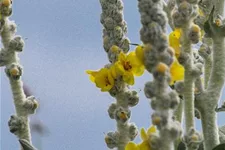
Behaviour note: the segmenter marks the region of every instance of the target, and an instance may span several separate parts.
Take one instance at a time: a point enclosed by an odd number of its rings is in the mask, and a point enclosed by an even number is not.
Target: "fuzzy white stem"
[[[213,91],[218,93],[220,96],[220,92],[224,84],[225,78],[225,45],[224,38],[220,37],[221,38],[213,38],[213,59],[212,70],[209,83],[207,90],[209,92]],[[216,101],[218,101],[217,99]]]
[[[176,120],[180,122],[181,124],[182,122],[183,115],[183,111],[184,105],[183,107],[184,103],[182,99],[180,99],[180,102],[177,109],[176,110],[174,114],[176,118]]]
[[[187,32],[190,24],[188,25],[182,29],[183,33],[183,40],[182,47],[184,52],[190,56],[190,64],[184,65],[185,69],[184,86],[185,84],[184,91],[184,95],[183,93],[184,99],[184,105],[185,123],[186,131],[187,133],[190,129],[191,128],[195,126],[194,121],[194,80],[192,75],[191,74],[193,61],[192,54],[193,53],[191,47],[191,43],[187,36]]]
[[[215,10],[215,14],[214,15],[216,16],[218,14],[222,16],[224,16],[224,6],[225,0],[213,0],[213,4],[214,4],[216,9]]]
[[[210,74],[212,66],[212,61],[211,57],[207,59],[205,59],[204,70],[204,88],[207,88],[208,87],[208,83],[210,76]]]
[[[205,150],[210,150],[219,144],[218,126],[217,123],[217,115],[215,111],[215,109],[219,100],[221,96],[222,89],[225,81],[225,45],[224,38],[213,38],[213,59],[212,70],[209,82],[208,88],[207,88],[205,96],[203,98],[202,105],[204,105],[201,110],[202,125],[204,137],[205,142],[204,143]]]
[[[23,120],[22,121],[21,130],[20,128],[16,134],[19,139],[24,139],[31,143],[31,137],[29,123],[28,112],[24,106],[24,102],[26,101],[26,97],[23,90],[23,84],[21,80],[21,79],[16,80],[9,76],[10,83],[14,101],[14,105],[16,110],[16,117],[18,117]],[[18,65],[18,59],[17,52],[15,52],[15,49],[11,49],[9,46],[11,40],[14,38],[16,30],[16,26],[13,22],[9,21],[8,17],[3,16],[5,17],[3,17],[5,23],[1,32],[1,37],[2,43],[4,47],[4,51],[8,60],[5,63],[6,67],[10,66],[13,62],[14,63]],[[22,146],[21,149],[22,150],[23,150]]]
[[[202,128],[203,129],[204,141],[204,150],[212,150],[215,146],[219,144],[219,139],[218,130],[216,112],[214,110],[210,110],[211,108],[209,109],[204,110],[206,111],[201,111]]]

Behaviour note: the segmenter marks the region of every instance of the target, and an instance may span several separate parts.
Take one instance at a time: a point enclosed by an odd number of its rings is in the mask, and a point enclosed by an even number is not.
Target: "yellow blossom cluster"
[[[174,49],[175,53],[174,61],[173,62],[170,68],[171,80],[170,84],[172,85],[176,81],[180,81],[184,79],[184,67],[180,64],[179,63],[177,59],[179,58],[181,50],[180,49],[181,45],[180,44],[180,38],[182,33],[181,29],[177,28],[174,31],[169,34],[169,42],[170,46]]]
[[[103,68],[98,71],[87,70],[86,73],[90,75],[90,80],[95,83],[97,87],[101,89],[102,92],[105,92],[110,90],[114,85],[115,81],[119,76],[122,77],[123,81],[126,83],[130,85],[133,85],[134,83],[134,76],[141,76],[144,72],[145,69],[143,63],[141,63],[137,57],[135,52],[133,51],[127,54],[126,54],[122,52],[121,51],[118,57],[118,60],[108,68]]]
[[[85,72],[90,75],[90,80],[94,83],[95,83],[97,87],[101,89],[102,93],[103,92],[109,91],[113,87],[115,83],[115,79],[116,79],[120,76],[126,84],[133,85],[134,83],[134,76],[141,76],[144,72],[145,68],[144,67],[144,55],[145,51],[150,50],[151,50],[151,46],[152,45],[148,44],[143,46],[140,45],[136,47],[135,51],[129,52],[131,53],[126,54],[122,52],[119,53],[118,60],[108,68],[103,68],[97,71],[89,70]],[[175,50],[175,54],[174,61],[171,66],[170,68],[171,80],[170,84],[174,84],[175,81],[178,81],[183,80],[184,76],[184,69],[182,65],[180,65],[177,59],[179,57],[180,53],[180,44],[181,30],[179,29],[175,29],[174,31],[170,33],[169,38],[169,42],[171,47]],[[117,46],[113,45],[113,49],[118,49]]]
[[[175,51],[175,55],[174,60],[171,66],[170,67],[171,81],[170,83],[171,85],[174,84],[175,81],[180,81],[184,79],[184,67],[180,64],[179,63],[177,59],[180,55],[180,44],[181,30],[179,29],[175,29],[174,31],[170,33],[169,37],[169,41],[170,45],[174,50]],[[137,46],[137,47],[135,51],[137,57],[142,64],[144,64],[144,55],[145,51],[151,50],[151,46],[152,45],[148,44],[144,46]]]
[[[150,143],[151,139],[151,134],[156,133],[156,128],[155,126],[151,126],[147,131],[147,133],[144,128],[142,128],[140,133],[141,135],[142,142],[139,144],[133,143],[135,142],[130,142],[126,145],[125,150],[151,150],[151,147],[149,143]]]

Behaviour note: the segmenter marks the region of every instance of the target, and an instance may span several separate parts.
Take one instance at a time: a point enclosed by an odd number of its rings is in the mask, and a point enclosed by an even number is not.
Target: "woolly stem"
[[[220,96],[220,92],[224,84],[225,78],[225,45],[224,38],[220,37],[221,38],[213,38],[213,59],[212,70],[209,83],[207,90],[209,92],[214,91],[218,93]],[[215,100],[216,103],[219,100]],[[220,97],[219,95],[218,98]]]
[[[214,36],[213,39],[213,56],[212,69],[210,78],[207,89],[205,98],[207,98],[205,102],[205,108],[204,106],[202,111],[201,109],[202,121],[202,125],[204,137],[205,143],[204,141],[204,146],[205,150],[210,150],[219,144],[218,126],[216,121],[217,117],[217,115],[214,109],[215,109],[221,96],[222,89],[224,85],[225,79],[225,59],[224,61],[225,55],[225,44],[224,37],[220,37]],[[215,7],[216,5],[215,15],[219,14],[219,15],[223,16],[224,8],[224,0],[215,0],[214,2],[213,0]]]
[[[186,131],[187,133],[190,129],[191,128],[195,126],[194,121],[194,80],[192,75],[191,74],[192,70],[192,66],[193,62],[192,55],[191,43],[187,36],[187,33],[189,25],[185,26],[187,27],[182,28],[183,33],[183,40],[182,47],[184,52],[190,56],[190,60],[189,64],[185,65],[185,69],[184,86],[185,84],[184,91],[184,95],[183,93],[184,99],[184,107],[185,121]]]
[[[216,9],[215,10],[215,14],[214,15],[216,16],[218,14],[222,16],[223,16],[224,12],[224,6],[225,0],[213,0],[213,4],[214,4]]]
[[[182,124],[183,117],[183,113],[184,105],[183,107],[184,103],[184,101],[181,97],[180,99],[180,102],[177,109],[176,110],[174,114],[176,118],[176,120],[180,122]],[[179,137],[178,139],[176,139],[174,143],[174,146],[176,149],[181,141]]]
[[[176,110],[174,114],[176,118],[176,120],[180,122],[181,123],[182,123],[183,111],[184,106],[183,108],[183,106],[184,102],[183,104],[183,100],[184,99],[180,98],[180,102],[177,109]]]
[[[10,131],[13,133],[20,139],[26,140],[27,142],[31,143],[31,136],[30,131],[28,114],[29,114],[28,110],[24,106],[25,101],[26,103],[26,97],[23,90],[23,84],[21,80],[22,79],[16,79],[7,73],[7,69],[9,69],[11,65],[15,64],[18,68],[18,58],[15,45],[12,47],[10,47],[10,43],[13,38],[15,38],[16,26],[13,22],[8,19],[8,16],[3,16],[2,14],[2,19],[4,20],[5,24],[4,24],[0,34],[1,34],[1,38],[2,44],[4,47],[4,51],[1,51],[3,55],[1,56],[3,62],[4,62],[2,66],[6,66],[6,74],[8,75],[12,92],[14,101],[14,105],[16,112],[16,116],[12,116],[9,122],[9,127],[16,126],[20,129],[15,129],[18,131]],[[17,119],[22,122],[20,122],[16,124],[14,119]],[[9,5],[7,9],[9,9],[13,6]],[[23,150],[22,146],[20,150]],[[23,46],[19,47],[22,48]],[[19,118],[14,118],[17,117]]]
[[[172,9],[168,7],[170,6],[167,5],[167,3],[171,3],[169,2],[173,0],[169,0],[166,4],[166,2],[163,3],[163,10],[166,12],[168,20],[168,23],[171,29],[174,30],[175,28],[173,24],[173,21],[171,15]]]
[[[169,143],[164,142],[163,144],[164,144],[160,150],[174,150],[174,144],[171,142],[167,142]],[[167,140],[166,139],[166,141],[167,141]]]
[[[10,83],[11,87],[14,100],[15,108],[16,108],[16,112],[18,116],[27,116],[27,115],[23,110],[25,109],[21,109],[21,104],[23,104],[23,102],[24,102],[26,98],[22,88],[22,81],[20,80],[16,81],[18,80],[14,80],[10,78],[8,79],[10,79]]]
[[[194,127],[194,93],[193,95],[194,90],[193,90],[194,88],[193,79],[191,75],[190,74],[188,69],[185,69],[185,77],[184,82],[185,86],[184,91],[184,110],[185,118],[186,132],[188,132],[191,127]]]
[[[24,129],[23,131],[18,133],[18,135],[17,135],[19,139],[25,139],[30,142],[31,140],[30,130],[29,123],[28,115],[26,111],[24,110],[23,105],[23,104],[26,99],[22,86],[22,81],[20,80],[17,81],[13,80],[10,77],[10,83],[11,87],[14,100],[14,104],[16,111],[17,116],[19,117],[23,117],[25,118],[24,125]]]
[[[215,111],[215,109],[219,100],[221,96],[222,89],[225,81],[225,45],[224,38],[219,37],[221,38],[213,38],[213,57],[212,70],[209,82],[208,88],[207,88],[205,96],[202,98],[206,98],[205,100],[203,99],[202,103],[206,104],[200,109],[201,113],[203,133],[205,142],[204,143],[205,150],[210,150],[219,144],[218,126],[216,121],[217,117],[217,115]]]
[[[122,0],[118,0],[114,1],[110,0],[100,0],[100,3],[102,7],[101,22],[104,27],[103,32],[103,45],[105,50],[108,54],[108,58],[111,63],[110,65],[112,65],[118,60],[118,56],[120,51],[116,52],[111,50],[112,46],[117,46],[126,54],[129,50],[129,39],[126,37],[127,29],[126,23],[123,17],[123,4]],[[111,146],[109,142],[105,142],[109,148],[115,147],[119,150],[124,150],[127,143],[135,138],[136,135],[131,135],[130,130],[128,130],[132,127],[128,124],[129,120],[126,120],[124,123],[117,115],[117,111],[129,111],[129,107],[132,107],[127,103],[128,99],[126,95],[129,91],[126,89],[126,85],[123,80],[118,77],[113,88],[108,92],[114,95],[116,99],[116,108],[111,109],[111,105],[109,108],[111,114],[109,118],[114,119],[117,121],[117,131],[113,133],[118,134],[118,136],[112,137],[106,137],[109,138],[113,138],[113,140],[117,142],[116,143],[115,145]],[[120,84],[124,86],[121,87]],[[126,118],[129,119],[131,118]]]
[[[204,88],[206,89],[208,87],[208,83],[210,76],[210,74],[212,66],[212,61],[210,56],[209,58],[205,59],[204,70]]]
[[[126,145],[130,140],[130,138],[126,135],[128,134],[127,131],[127,124],[123,125],[121,124],[117,124],[117,130],[120,134],[121,135],[119,141],[119,143],[117,149],[120,150],[124,150]]]
[[[202,125],[204,140],[204,150],[212,150],[215,146],[219,144],[219,138],[218,131],[217,120],[216,122],[217,117],[216,117],[217,115],[215,111],[214,110],[206,109],[203,111],[201,111],[201,115]]]

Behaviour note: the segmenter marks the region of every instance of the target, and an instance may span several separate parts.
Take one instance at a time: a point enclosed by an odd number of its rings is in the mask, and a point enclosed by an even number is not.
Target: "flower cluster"
[[[133,85],[134,83],[134,76],[141,76],[144,72],[144,64],[139,61],[138,57],[134,51],[127,54],[120,52],[117,61],[113,64],[112,64],[108,67],[103,68],[97,71],[87,70],[86,73],[90,75],[90,80],[95,83],[97,87],[101,89],[102,92],[109,91],[114,86],[115,82],[116,79],[121,78],[126,83],[130,85]]]
[[[169,34],[169,45],[174,49],[175,53],[174,61],[173,62],[170,68],[171,80],[170,84],[174,84],[175,81],[180,81],[184,79],[184,67],[179,63],[177,59],[179,58],[181,51],[180,36],[181,38],[182,30],[179,28],[175,28],[175,30]]]
[[[170,46],[174,49],[168,49],[168,51],[173,57],[173,61],[170,67],[170,71],[171,79],[170,83],[171,85],[174,84],[175,81],[180,81],[184,79],[184,68],[177,60],[180,54],[180,39],[181,31],[180,29],[176,29],[176,30],[170,33],[169,38]],[[152,46],[149,44],[144,45],[146,46],[137,46],[135,52],[136,55],[140,62],[141,63],[144,65],[145,59],[144,54],[148,52],[146,51],[150,51]],[[174,54],[174,50],[175,52],[175,57]]]
[[[155,133],[156,133],[156,128],[155,126],[151,126],[147,131],[147,133],[144,128],[142,128],[140,133],[141,135],[142,142],[139,144],[137,144],[133,142],[129,142],[126,146],[125,150],[151,150],[151,146],[150,146],[149,142],[151,142],[151,135]]]

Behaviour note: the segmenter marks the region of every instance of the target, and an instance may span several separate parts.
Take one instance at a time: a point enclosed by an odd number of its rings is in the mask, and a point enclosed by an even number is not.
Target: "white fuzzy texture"
[[[219,35],[213,35],[212,40],[213,41],[212,46],[212,59],[205,59],[205,75],[205,81],[205,87],[204,92],[197,97],[196,105],[199,110],[201,114],[202,126],[204,138],[204,149],[207,150],[211,150],[217,145],[220,143],[219,138],[219,132],[217,122],[217,114],[215,110],[219,101],[221,97],[222,89],[224,85],[225,79],[225,44],[224,37]],[[217,14],[223,15],[224,7],[224,0],[220,0],[210,1],[205,0],[205,3],[215,5],[215,11],[214,16],[217,16]],[[211,7],[206,7],[205,11],[209,12],[211,11]],[[211,45],[209,41],[206,41],[206,44]],[[212,26],[211,31],[214,32],[214,28]],[[221,131],[220,134],[221,136]]]
[[[16,111],[16,115],[11,116],[10,120],[9,121],[9,125],[10,131],[16,135],[19,139],[22,139],[27,141],[31,144],[31,139],[28,114],[29,115],[30,113],[28,109],[30,108],[23,107],[28,104],[26,103],[28,102],[24,93],[22,80],[21,82],[22,69],[19,65],[19,61],[18,57],[17,50],[22,51],[24,44],[24,43],[21,37],[15,36],[16,30],[16,24],[12,21],[9,20],[8,16],[6,16],[2,15],[2,19],[5,22],[0,33],[2,41],[3,48],[1,48],[0,53],[0,67],[5,65],[6,69],[6,73],[9,79],[12,92],[13,96],[15,109]],[[19,70],[19,74],[16,76],[11,75],[10,70],[13,66],[14,67]],[[4,9],[11,9],[11,4],[9,7]],[[37,107],[33,107],[34,109]]]
[[[114,64],[118,58],[118,53],[112,53],[110,49],[113,45],[117,46],[126,54],[129,50],[129,39],[126,37],[127,29],[126,23],[123,17],[123,4],[122,0],[99,0],[102,7],[102,12],[100,20],[104,28],[103,31],[103,46],[108,55],[109,61]],[[117,142],[113,143],[106,143],[109,148],[115,147],[119,150],[124,150],[126,145],[129,141],[134,140],[137,131],[136,126],[131,126],[129,123],[130,115],[128,116],[128,120],[122,120],[116,115],[121,112],[125,112],[129,114],[131,113],[129,107],[137,105],[138,99],[136,95],[131,94],[129,99],[127,94],[129,91],[125,87],[125,83],[119,79],[115,84],[113,88],[109,91],[111,95],[116,98],[116,103],[111,104],[108,110],[109,115],[111,119],[115,119],[117,123],[117,132],[113,132],[118,136],[111,136],[108,132],[107,137]],[[133,130],[130,129],[133,128]]]
[[[184,111],[185,117],[186,131],[187,133],[190,129],[191,128],[195,126],[194,123],[194,79],[190,72],[192,71],[193,61],[193,57],[190,57],[189,62],[188,64],[184,66],[185,68],[184,88],[184,94],[183,92],[184,98]],[[190,56],[194,55],[193,54],[191,47],[191,41],[188,39],[187,35],[188,29],[190,25],[190,22],[188,25],[181,30],[184,32],[183,36],[182,51],[189,55]]]
[[[204,141],[204,146],[206,150],[210,150],[219,144],[219,138],[217,120],[217,115],[215,111],[215,109],[221,96],[223,85],[224,87],[225,77],[225,45],[224,38],[220,37],[221,38],[213,38],[213,58],[211,75],[209,80],[208,87],[205,91],[201,96],[199,102],[198,101],[199,110],[201,114],[202,125],[204,137],[205,143]]]
[[[152,123],[156,118],[160,118],[160,122],[156,123],[157,128],[159,132],[157,139],[151,139],[149,144],[153,150],[173,150],[174,146],[173,142],[181,135],[181,130],[180,123],[173,120],[173,115],[177,105],[179,104],[179,99],[177,93],[173,91],[168,90],[169,83],[168,85],[169,80],[168,79],[170,75],[168,70],[163,74],[158,72],[155,68],[161,63],[165,64],[169,67],[171,64],[171,55],[163,55],[167,52],[168,46],[168,42],[166,38],[162,38],[166,31],[166,27],[167,19],[166,14],[163,10],[163,6],[165,10],[172,9],[170,5],[164,6],[162,0],[139,0],[138,5],[141,18],[142,27],[140,31],[141,40],[145,45],[149,44],[154,48],[144,53],[144,61],[146,70],[153,74],[154,78],[153,82],[147,82],[145,85],[145,94],[147,98],[151,98],[151,105],[153,110],[155,110],[152,116]],[[163,56],[161,55],[165,56],[160,60],[158,56]],[[154,144],[151,143],[151,140],[153,140]]]

